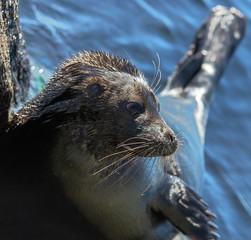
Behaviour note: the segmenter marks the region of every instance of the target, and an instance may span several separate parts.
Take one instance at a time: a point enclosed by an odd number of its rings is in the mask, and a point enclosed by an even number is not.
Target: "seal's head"
[[[84,139],[88,151],[91,155],[94,154],[96,158],[101,158],[108,154],[116,153],[119,146],[130,150],[141,156],[166,156],[171,154],[177,149],[177,141],[173,132],[161,117],[159,111],[159,103],[153,91],[148,85],[142,73],[134,66],[127,61],[101,52],[85,52],[63,64],[63,65],[53,79],[54,84],[63,83],[68,85],[66,90],[58,97],[54,99],[53,105],[60,105],[65,101],[69,102],[68,107],[64,107],[65,113],[70,112],[70,118],[65,118],[73,125],[79,125],[79,135],[83,136],[78,139]]]
[[[146,174],[141,178],[134,173],[129,176],[133,179],[126,189],[120,184],[120,180],[133,169],[144,169],[151,168],[152,172],[159,168],[159,165],[164,166],[161,170],[165,174],[165,164],[154,165],[151,161],[152,158],[161,157],[161,161],[167,161],[163,156],[170,156],[177,148],[177,140],[173,132],[159,114],[159,103],[153,91],[149,86],[142,73],[134,66],[127,61],[101,52],[85,52],[65,62],[42,92],[33,100],[24,107],[19,114],[19,122],[39,122],[47,126],[52,126],[50,134],[54,140],[51,146],[51,155],[54,165],[54,173],[62,182],[67,194],[90,221],[99,226],[106,236],[112,239],[126,239],[138,236],[145,236],[150,229],[151,223],[146,210],[148,199],[141,198],[140,195],[151,181],[154,175]],[[93,186],[108,179],[101,187],[93,191]],[[111,183],[115,185],[111,192],[110,189]],[[49,135],[49,129],[45,130]],[[116,225],[116,230],[112,227]]]

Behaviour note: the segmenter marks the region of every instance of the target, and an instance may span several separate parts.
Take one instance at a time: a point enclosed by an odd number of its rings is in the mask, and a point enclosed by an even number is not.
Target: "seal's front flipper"
[[[232,53],[236,48],[244,35],[245,29],[245,17],[235,8],[228,9],[222,6],[218,6],[213,9],[211,13],[197,33],[187,53],[178,65],[171,77],[169,79],[165,92],[172,91],[174,95],[182,97],[188,95],[195,97],[200,96],[205,105],[209,106],[212,98],[212,93],[224,70],[231,57]]]
[[[164,183],[160,186],[158,190],[158,194],[149,204],[149,213],[151,217],[157,219],[161,219],[162,222],[167,219],[178,229],[183,233],[189,237],[194,240],[211,240],[218,239],[220,236],[216,233],[217,227],[213,222],[216,217],[214,213],[210,211],[207,205],[197,193],[191,188],[183,182],[180,178],[176,177],[171,177],[168,179],[168,183]]]

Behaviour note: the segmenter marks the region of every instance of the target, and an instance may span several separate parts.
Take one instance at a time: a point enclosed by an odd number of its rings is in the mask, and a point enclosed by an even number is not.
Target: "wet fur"
[[[58,71],[41,93],[25,105],[14,118],[6,135],[5,146],[10,142],[17,141],[24,137],[28,138],[34,152],[34,157],[37,153],[41,159],[36,163],[38,172],[50,172],[50,176],[56,176],[67,195],[76,205],[79,210],[110,239],[132,239],[140,236],[146,239],[151,236],[149,232],[151,224],[147,211],[147,200],[142,200],[141,194],[149,185],[153,181],[151,177],[138,174],[132,177],[130,183],[124,188],[120,183],[120,176],[129,168],[130,164],[121,169],[114,166],[109,170],[96,175],[95,173],[115,160],[121,159],[128,161],[127,159],[140,157],[167,156],[174,152],[178,146],[172,131],[160,116],[158,100],[141,72],[127,61],[101,52],[84,52],[62,64]],[[102,161],[98,160],[117,152],[121,152],[124,147],[118,148],[119,144],[132,144],[125,142],[136,137],[136,143],[145,139],[139,152],[130,150]],[[134,119],[129,115],[125,108],[127,102],[139,102],[144,108],[144,113]],[[150,161],[146,163],[135,163],[135,167],[155,169]],[[22,144],[19,149],[25,154],[26,150]],[[110,172],[115,173],[109,178],[105,178]],[[165,171],[165,164],[162,165],[160,171]],[[32,166],[32,157],[28,157],[29,162]],[[116,183],[111,189],[106,187]],[[101,185],[96,188],[93,187],[101,182]],[[173,135],[172,141],[170,141],[170,135]],[[167,157],[160,160],[166,161]]]

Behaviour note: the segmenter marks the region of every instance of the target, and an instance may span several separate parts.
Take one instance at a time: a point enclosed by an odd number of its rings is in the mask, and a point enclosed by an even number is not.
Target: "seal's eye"
[[[126,105],[127,110],[132,116],[136,116],[142,113],[143,113],[143,109],[142,105],[136,102],[131,102]]]

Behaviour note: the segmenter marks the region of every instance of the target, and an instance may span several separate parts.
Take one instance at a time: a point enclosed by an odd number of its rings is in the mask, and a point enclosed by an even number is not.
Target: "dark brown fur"
[[[144,166],[139,164],[144,157],[149,158],[160,156],[169,156],[177,149],[177,141],[173,132],[167,125],[160,115],[159,110],[159,103],[153,91],[148,85],[142,73],[134,66],[127,61],[101,52],[84,52],[63,63],[58,71],[44,89],[34,98],[30,101],[17,113],[9,127],[8,133],[0,139],[1,151],[6,153],[9,160],[4,163],[2,176],[7,179],[11,175],[12,181],[22,183],[22,195],[27,195],[27,182],[36,182],[36,186],[50,186],[51,182],[62,185],[67,194],[89,220],[103,229],[107,222],[96,222],[94,212],[99,216],[99,205],[104,205],[102,209],[103,213],[111,218],[111,222],[116,223],[116,215],[108,215],[109,211],[119,211],[120,207],[106,211],[106,204],[110,197],[106,188],[109,184],[94,196],[87,196],[94,185],[84,185],[85,181],[95,183],[116,173],[114,184],[122,175],[135,167]],[[142,181],[133,192],[131,200],[121,204],[128,204],[129,218],[123,216],[127,211],[121,213],[121,223],[116,232],[110,231],[105,233],[109,238],[116,239],[132,238],[128,224],[128,229],[124,229],[123,221],[135,220],[132,214],[139,207],[138,197],[153,179],[149,179],[148,183]],[[140,236],[148,231],[149,220],[144,206],[140,213],[147,224],[143,222],[138,226],[135,235]],[[99,201],[99,195],[105,198],[92,209],[86,208],[81,202],[92,200]],[[113,196],[111,200],[125,201],[124,192],[120,187],[118,196]],[[159,158],[164,163],[160,166],[165,170],[167,158]],[[73,173],[78,180],[76,185],[71,177]],[[87,190],[79,195],[83,187]],[[56,194],[55,203],[60,197]],[[52,195],[57,186],[50,191]]]
[[[16,128],[22,128],[26,125],[36,125],[40,124],[59,128],[68,124],[75,125],[82,125],[81,131],[86,133],[84,137],[91,153],[103,152],[104,148],[108,149],[107,154],[114,152],[117,145],[130,138],[138,136],[141,137],[150,136],[151,140],[168,145],[169,137],[172,132],[160,116],[158,112],[159,106],[158,100],[152,90],[148,85],[141,72],[126,60],[101,52],[84,52],[69,60],[63,63],[59,70],[41,93],[22,108],[18,113],[12,122],[11,131]],[[140,117],[134,119],[129,116],[124,105],[130,101],[139,102],[147,110],[144,117]],[[166,136],[158,140],[159,130],[166,131]],[[174,150],[170,150],[168,155],[172,153],[176,148],[177,142],[173,142],[173,146]],[[91,92],[96,85],[99,92],[96,94]],[[141,78],[142,84],[137,82],[136,78]],[[121,74],[122,81],[117,73]],[[147,131],[148,128],[152,130]],[[108,142],[110,146],[106,145]]]

